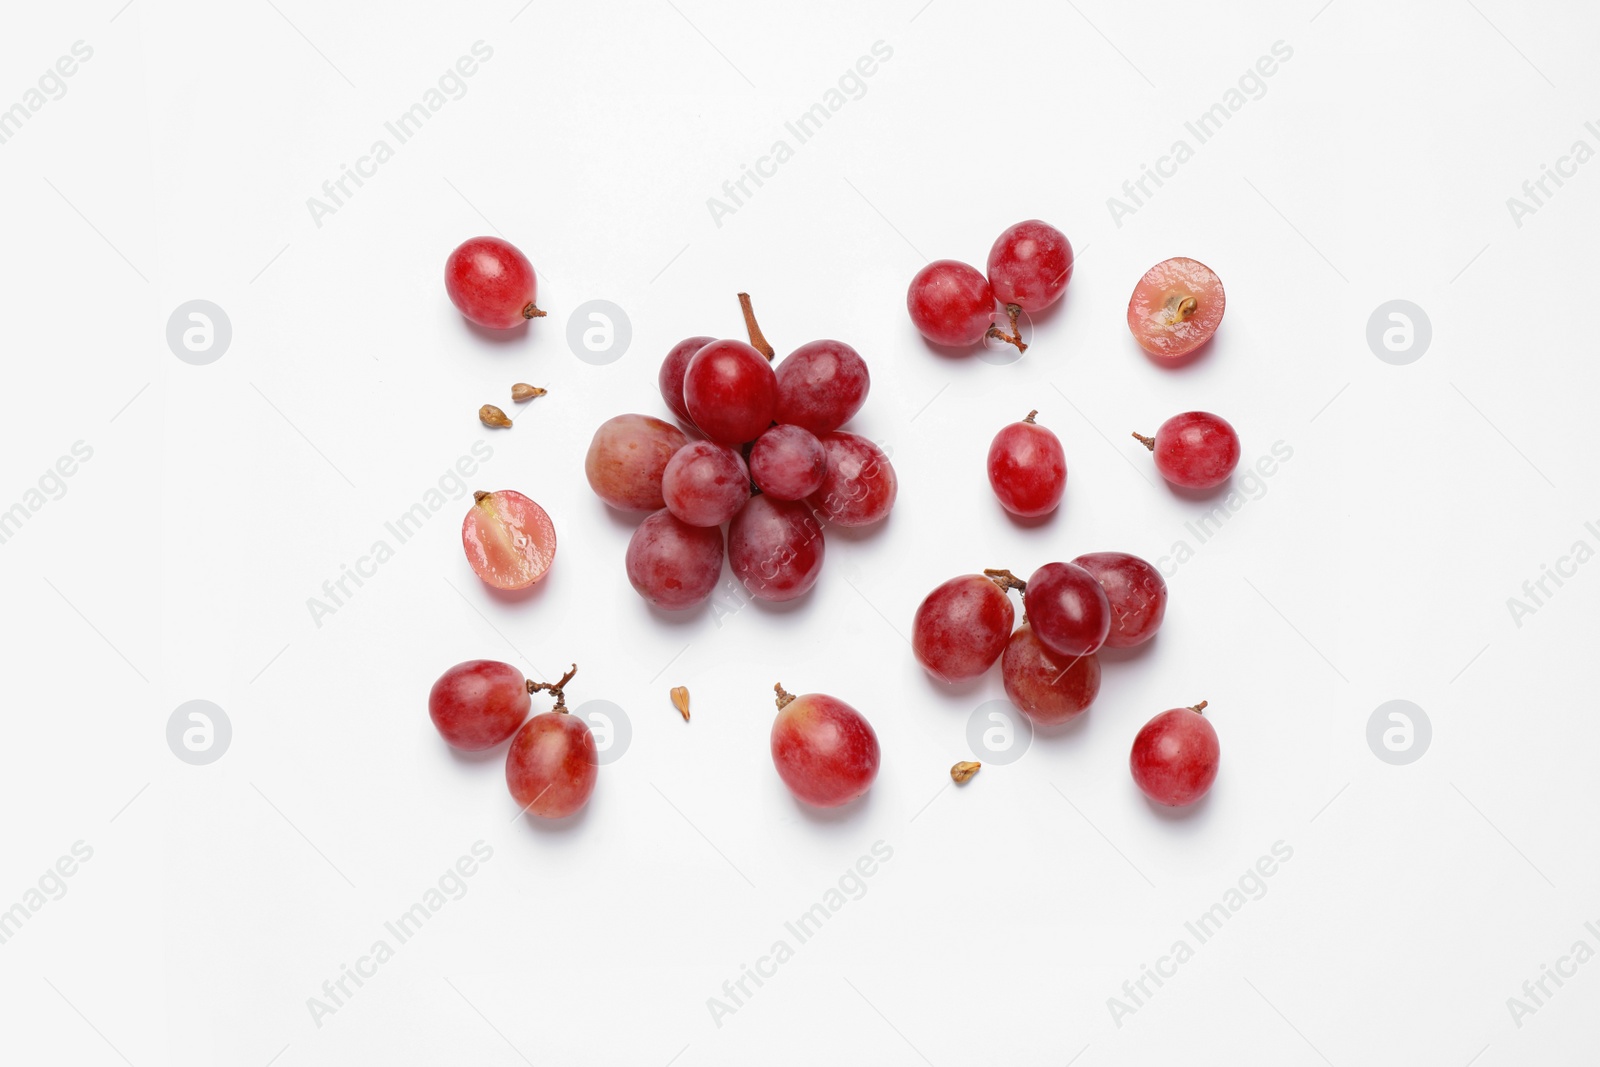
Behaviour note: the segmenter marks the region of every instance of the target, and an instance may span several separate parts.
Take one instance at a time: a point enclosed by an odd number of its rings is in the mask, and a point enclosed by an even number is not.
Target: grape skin
[[[585,472],[592,489],[605,503],[621,510],[654,511],[665,506],[662,490],[662,478],[669,461],[688,441],[683,432],[665,421],[641,414],[623,414],[607,420],[596,430],[585,458]]]
[[[625,566],[629,581],[643,598],[658,608],[676,611],[689,609],[705,601],[714,590],[721,574],[724,551],[722,530],[715,526],[703,527],[686,524],[663,508],[647,517],[634,532],[626,552]]]
[[[879,743],[873,728],[857,710],[839,699],[821,694],[805,694],[794,699],[779,710],[770,735],[771,752],[778,774],[796,798],[812,806],[832,809],[858,798],[870,788],[878,772],[881,759]]]
[[[992,667],[1005,648],[1014,623],[1014,608],[1008,595],[993,581],[982,575],[961,575],[942,583],[922,601],[914,615],[912,641],[914,654],[923,667],[940,680],[949,683],[977,677]]]
[[[1138,646],[1154,636],[1163,622],[1168,596],[1167,586],[1159,571],[1152,565],[1139,557],[1124,552],[1101,552],[1081,555],[1070,562],[1091,573],[1106,592],[1112,613],[1112,625],[1104,646],[1110,648],[1128,648]]]
[[[1024,714],[1040,725],[1055,725],[1069,722],[1088,709],[1097,695],[1101,684],[1101,667],[1095,654],[1067,657],[1055,653],[1041,642],[1031,626],[1025,622],[1011,635],[1001,658],[1003,683],[1008,697]]]
[[[1031,414],[1028,419],[1008,425],[998,432],[992,442],[987,459],[987,472],[991,486],[1002,506],[1011,514],[1026,518],[1034,518],[1049,514],[1057,508],[1063,496],[1067,480],[1067,468],[1062,444],[1052,431],[1034,422]]]
[[[835,340],[816,340],[801,346],[782,361],[775,370],[780,400],[775,417],[777,422],[799,426],[818,436],[837,430],[861,409],[871,384],[866,362],[851,346]]]
[[[663,361],[658,376],[658,385],[664,401],[675,416],[687,424],[693,425],[684,397],[684,379],[689,361],[701,349],[716,339],[708,336],[695,336],[681,341],[671,349]]]
[[[582,808],[590,798],[597,780],[598,750],[591,730],[581,718],[565,712],[551,711],[531,717],[515,735],[507,754],[506,773],[508,788],[514,800],[524,811],[542,818],[555,819],[570,816]]]
[[[823,562],[825,545],[821,527],[806,503],[781,501],[761,494],[752,498],[730,524],[728,540],[729,561],[734,573],[754,597],[773,602],[789,601],[803,595],[815,584]]]
[[[769,361],[751,345],[732,340],[718,340],[702,348],[690,359],[685,372],[684,391],[686,406],[694,424],[712,440],[725,445],[741,445],[758,437],[772,422],[777,407],[778,391],[776,377]]]
[[[1028,220],[1014,225],[1002,233],[991,248],[987,263],[987,276],[995,297],[1001,304],[1018,306],[1025,312],[1036,313],[1055,303],[1063,294],[1071,277],[1074,262],[1071,244],[1061,231],[1039,220]]]
[[[828,466],[827,453],[822,444],[811,432],[799,426],[780,424],[763,433],[754,443],[750,453],[749,466],[750,475],[762,492],[781,500],[799,500],[817,491],[824,481]]]
[[[897,477],[887,455],[870,440],[855,434],[841,431],[824,435],[820,440],[827,454],[827,471],[823,484],[807,499],[826,521],[845,527],[861,527],[880,521],[887,516],[897,495]]]
[[[1168,710],[1152,718],[1136,735],[1130,755],[1130,770],[1137,785],[1152,801],[1167,806],[1184,806],[1196,802],[1208,792],[1216,777],[1220,761],[1220,745],[1215,729],[1202,713],[1187,707]]]
[[[474,237],[457,247],[447,259],[445,277],[447,295],[462,315],[475,324],[492,329],[511,329],[542,313],[535,308],[536,274],[527,257],[514,246],[500,237]]]
[[[1111,618],[1109,601],[1103,589],[1089,572],[1072,564],[1055,562],[1045,564],[1028,579],[1024,593],[1025,612],[1040,640],[1053,651],[1068,658],[1093,653],[1101,647],[1109,633]]]
[[[531,702],[524,677],[515,667],[499,661],[473,660],[456,664],[443,673],[430,689],[428,704],[430,718],[443,739],[452,747],[465,751],[481,751],[496,746],[512,736],[527,717]]]
[[[907,293],[908,312],[914,325],[927,340],[936,344],[957,347],[972,346],[983,340],[991,324],[995,308],[995,299],[988,280],[972,266],[955,260],[940,260],[928,264],[914,276]]]
[[[680,520],[694,526],[718,526],[732,518],[750,496],[750,476],[744,460],[735,450],[707,441],[696,441],[686,445],[673,456],[663,472],[662,491],[666,507]]]

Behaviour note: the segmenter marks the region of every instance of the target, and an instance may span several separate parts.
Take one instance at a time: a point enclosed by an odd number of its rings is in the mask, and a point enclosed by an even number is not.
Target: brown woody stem
[[[1019,317],[1022,313],[1022,308],[1016,304],[1006,304],[1006,310],[1012,332],[1008,333],[995,326],[990,326],[986,335],[1014,345],[1021,352],[1025,352],[1029,346],[1021,340],[1018,324]]]
[[[1025,592],[1027,583],[1014,575],[1011,571],[1003,569],[986,569],[982,573],[1000,587],[1002,591],[1016,590],[1020,592]]]
[[[784,708],[796,698],[782,687],[781,682],[773,686],[776,694],[776,705],[780,710]]]
[[[549,692],[555,696],[556,701],[551,710],[563,714],[568,712],[565,702],[564,687],[570,682],[577,672],[577,668],[575,664],[555,683],[536,682],[529,679],[526,683],[527,691],[531,694],[539,692]]]
[[[738,297],[749,337],[751,346],[757,349],[770,361],[775,357],[775,350],[765,338],[756,320],[751,299],[747,293],[739,293]]]
[[[475,503],[481,503],[492,494],[488,492],[484,491],[475,491],[473,495]]]
[[[531,319],[545,316],[546,312],[538,308],[531,300],[522,310],[523,319]]]
[[[1023,421],[1024,422],[1030,424],[1035,424],[1038,411],[1035,409],[1030,411]]]
[[[1131,435],[1153,452],[1155,448],[1155,439],[1152,437],[1145,436],[1136,432]]]
[[[1208,706],[1208,701],[1202,700],[1197,704],[1192,706],[1188,709],[1198,713],[1203,714],[1204,709]]]

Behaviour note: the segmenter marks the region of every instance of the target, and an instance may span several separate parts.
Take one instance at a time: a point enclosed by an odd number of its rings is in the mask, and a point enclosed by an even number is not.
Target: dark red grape
[[[499,237],[474,237],[458,246],[447,259],[445,280],[448,297],[465,318],[479,325],[493,329],[509,329],[546,313],[535,306],[536,274],[529,260],[513,245]]]
[[[494,747],[513,735],[527,717],[530,707],[530,697],[524,677],[515,667],[499,661],[473,660],[451,666],[434,684],[428,698],[429,714],[436,728],[448,744],[460,750],[478,751]]]
[[[987,276],[996,299],[1002,304],[1019,306],[1025,312],[1034,313],[1047,308],[1061,297],[1070,279],[1074,263],[1071,244],[1062,232],[1038,219],[1016,224],[1004,231],[992,246],[987,263]]]
[[[1103,645],[1109,632],[1111,620],[1109,601],[1103,589],[1089,572],[1073,564],[1054,562],[1043,565],[1027,580],[1024,596],[1025,612],[1040,640],[1053,651],[1068,658],[1093,653]]]
[[[666,507],[680,520],[694,526],[717,526],[731,519],[750,496],[750,476],[743,458],[735,450],[707,441],[696,441],[686,445],[673,456],[663,473],[662,492]]]
[[[821,486],[807,498],[825,520],[846,527],[871,525],[887,516],[897,495],[897,478],[886,454],[867,438],[839,430],[819,438],[827,454],[827,472]]]
[[[865,361],[851,346],[835,340],[818,340],[802,345],[781,362],[775,370],[780,398],[775,418],[778,422],[799,426],[818,436],[836,430],[861,409],[871,382]]]
[[[830,808],[842,805],[864,794],[872,784],[880,766],[880,748],[875,732],[865,718],[849,704],[824,694],[806,694],[794,698],[777,685],[779,711],[771,732],[771,751],[777,771],[794,796],[812,806]]]
[[[696,526],[684,523],[664,508],[647,517],[638,527],[630,540],[625,559],[626,572],[635,590],[650,603],[665,610],[684,610],[698,605],[710,596],[721,574],[724,551],[722,530],[716,526]]]
[[[1202,713],[1207,704],[1203,701],[1195,706],[1168,710],[1151,719],[1139,732],[1134,741],[1130,757],[1130,768],[1136,784],[1152,801],[1169,806],[1190,805],[1206,794],[1216,778],[1220,759],[1220,746],[1216,731]]]
[[[915,275],[908,290],[907,305],[912,322],[926,339],[937,344],[949,346],[970,346],[982,341],[990,326],[995,308],[995,299],[989,281],[971,265],[953,260],[939,260],[929,264]]]
[[[1063,496],[1067,478],[1067,469],[1062,445],[1054,433],[1034,421],[1038,412],[1032,411],[1023,421],[1010,424],[997,433],[991,444],[987,460],[988,477],[996,496],[1007,511],[1021,517],[1038,517],[1054,511]]]
[[[1052,651],[1039,640],[1031,625],[1025,622],[1011,636],[1001,657],[1002,679],[1009,699],[1033,721],[1042,725],[1055,725],[1070,721],[1087,709],[1098,694],[1101,681],[1101,669],[1096,655],[1064,656]]]
[[[693,424],[684,397],[684,378],[688,363],[694,354],[717,339],[707,336],[696,336],[681,341],[669,351],[661,366],[658,377],[659,389],[666,404],[675,415],[686,423]]]
[[[1005,589],[985,575],[970,574],[950,579],[933,590],[920,604],[913,619],[912,645],[915,656],[926,670],[947,683],[973,678],[989,670],[1004,650],[1014,622],[1014,608]]]
[[[1163,620],[1168,597],[1166,584],[1158,569],[1139,557],[1119,551],[1083,554],[1070,562],[1091,573],[1106,592],[1112,615],[1112,624],[1104,647],[1125,648],[1137,646],[1155,636]]]
[[[827,454],[821,442],[810,431],[794,425],[780,424],[769,429],[756,440],[750,452],[749,475],[762,492],[781,500],[800,500],[821,488],[828,468]]]
[[[731,568],[752,595],[760,599],[776,602],[792,600],[806,593],[816,582],[823,562],[825,546],[821,527],[805,503],[782,501],[763,494],[751,498],[731,523],[728,538],[728,555]]]
[[[739,445],[753,440],[772,424],[778,397],[776,377],[768,359],[750,345],[736,340],[718,340],[701,348],[690,360],[685,371],[684,392],[686,406],[693,423],[712,440],[726,445]]]
[[[687,440],[682,430],[662,420],[641,414],[624,414],[606,421],[596,431],[585,458],[585,473],[594,492],[608,505],[625,510],[654,510],[664,507],[662,479],[666,466]]]
[[[1225,419],[1211,413],[1195,411],[1174,416],[1163,423],[1154,438],[1133,434],[1152,451],[1158,472],[1169,482],[1184,488],[1205,489],[1215,487],[1228,479],[1241,457],[1241,446],[1237,433]]]

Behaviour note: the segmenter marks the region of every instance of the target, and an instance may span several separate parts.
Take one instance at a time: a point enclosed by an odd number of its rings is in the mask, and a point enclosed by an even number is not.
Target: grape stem
[[[554,695],[556,699],[551,711],[564,714],[569,712],[565,702],[564,687],[570,682],[577,672],[577,668],[575,664],[555,683],[536,682],[529,679],[526,683],[527,691],[531,694],[542,692],[548,692]]]
[[[1023,310],[1018,304],[1006,304],[1006,311],[1010,324],[1011,333],[1001,330],[999,326],[993,325],[987,330],[987,336],[1012,344],[1021,352],[1025,352],[1029,346],[1021,340],[1018,320]]]
[[[1135,432],[1131,435],[1153,452],[1155,448],[1155,439]]]
[[[1035,409],[1030,411],[1023,421],[1024,423],[1031,424],[1036,424],[1036,417],[1038,413],[1037,409]]]
[[[474,491],[474,503],[481,503],[491,495],[489,492],[483,491]]]
[[[1014,589],[1020,592],[1025,592],[1027,586],[1026,582],[1016,577],[1011,571],[1003,569],[986,569],[982,573],[1000,587],[1002,591],[1007,592]]]
[[[796,699],[794,695],[787,692],[779,682],[774,687],[776,695],[776,706],[781,710]]]
[[[525,320],[546,316],[546,312],[538,308],[531,300],[522,310],[522,315]]]
[[[1203,714],[1204,709],[1208,706],[1208,701],[1202,700],[1197,705],[1190,706],[1189,710],[1191,710],[1198,714]]]
[[[751,346],[757,349],[770,361],[775,357],[775,350],[765,338],[756,320],[751,299],[747,293],[739,293],[738,297],[749,337]]]

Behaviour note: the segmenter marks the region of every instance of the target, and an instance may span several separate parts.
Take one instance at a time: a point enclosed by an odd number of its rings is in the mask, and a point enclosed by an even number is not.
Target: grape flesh
[[[698,351],[717,339],[707,336],[695,336],[681,341],[671,349],[663,361],[658,377],[658,385],[664,401],[676,417],[688,424],[693,425],[684,397],[684,379],[689,361]]]
[[[749,463],[750,476],[763,493],[781,500],[799,500],[819,490],[828,470],[828,457],[823,445],[813,433],[797,425],[781,424],[770,428],[756,440],[750,452]]]
[[[1034,412],[1025,419],[1002,428],[992,441],[987,460],[987,471],[991,486],[1002,506],[1011,514],[1027,518],[1039,517],[1054,511],[1061,501],[1067,481],[1067,470],[1063,447],[1055,434],[1034,421]]]
[[[912,641],[914,654],[923,667],[940,680],[949,683],[977,677],[989,669],[1005,650],[1014,622],[1014,608],[1008,595],[993,581],[982,575],[963,575],[942,583],[922,601],[914,615]]]
[[[1225,419],[1213,414],[1197,411],[1176,415],[1162,423],[1153,441],[1144,442],[1152,449],[1158,472],[1169,482],[1184,488],[1210,489],[1226,481],[1238,464],[1241,454],[1241,445],[1236,431]]]
[[[536,274],[529,260],[514,246],[498,237],[474,237],[456,248],[446,260],[445,282],[448,296],[464,317],[480,326],[501,330],[510,329],[544,313],[535,306]]]
[[[663,472],[662,492],[665,505],[679,520],[694,526],[717,526],[731,519],[750,496],[750,476],[743,458],[735,450],[707,441],[698,441],[687,444],[674,455]]]
[[[1055,653],[1069,658],[1093,653],[1103,645],[1109,633],[1111,621],[1110,605],[1106,594],[1090,572],[1072,564],[1053,562],[1040,567],[1027,581],[1024,596],[1025,613],[1039,639]]]
[[[535,502],[519,492],[504,490],[491,493],[478,493],[463,522],[462,531],[463,547],[470,565],[479,578],[491,586],[506,590],[519,590],[531,586],[542,578],[553,562],[556,550],[556,532],[548,514]]]
[[[1162,623],[1168,600],[1167,586],[1159,570],[1141,558],[1124,552],[1099,552],[1082,555],[1070,561],[1093,575],[1107,595],[1112,615],[1112,624],[1104,646],[1110,648],[1128,648],[1140,645],[1155,635]]]
[[[1025,312],[1034,313],[1049,307],[1062,296],[1070,279],[1074,263],[1072,245],[1061,231],[1039,220],[1030,220],[1016,224],[1004,231],[992,246],[987,263],[987,276],[995,297],[1001,304],[1018,306]]]
[[[776,371],[779,399],[775,417],[778,422],[799,426],[818,436],[837,430],[860,410],[869,390],[870,378],[865,361],[851,346],[835,340],[818,340],[803,345],[778,364]]]
[[[820,572],[825,551],[822,529],[805,502],[779,501],[765,494],[751,498],[731,523],[728,536],[728,558],[733,571],[753,597],[774,602],[788,601],[803,595],[814,585]]]
[[[1040,641],[1030,625],[1025,623],[1011,635],[1001,659],[1003,683],[1009,699],[1034,722],[1043,725],[1057,725],[1073,720],[1091,705],[1098,693],[1101,682],[1101,668],[1096,655],[1062,656],[1052,651]]]
[[[689,361],[685,372],[684,391],[686,407],[694,424],[712,440],[725,445],[740,445],[753,440],[772,424],[778,401],[778,390],[775,374],[768,359],[751,345],[735,340],[718,340],[700,349]]]
[[[722,530],[716,526],[697,526],[684,523],[664,508],[647,517],[634,532],[626,552],[625,567],[629,580],[639,594],[652,605],[665,610],[686,610],[704,602],[712,593],[721,574],[724,551]]]
[[[897,495],[897,478],[886,454],[868,439],[852,433],[839,431],[825,435],[820,439],[827,455],[827,471],[821,486],[807,498],[826,521],[847,527],[867,526],[888,516]]]
[[[494,747],[512,736],[527,718],[531,703],[524,677],[515,667],[499,661],[473,660],[453,665],[435,682],[429,693],[428,704],[430,718],[443,739],[454,748],[466,751],[479,751]]]
[[[564,711],[550,711],[531,717],[515,735],[508,751],[506,770],[507,784],[512,797],[523,810],[541,818],[557,819],[572,815],[587,803],[596,783],[598,766],[598,750],[591,729],[582,719]]]
[[[907,307],[913,324],[928,341],[941,345],[961,347],[974,345],[982,341],[990,326],[995,309],[995,299],[989,281],[972,266],[955,260],[940,260],[929,264],[915,275],[908,290]]]
[[[1188,707],[1168,710],[1151,719],[1137,734],[1130,754],[1130,768],[1136,784],[1153,802],[1168,806],[1184,806],[1194,803],[1206,794],[1216,778],[1220,760],[1220,745],[1215,729],[1200,711]]]
[[[864,717],[847,703],[824,694],[804,694],[782,705],[774,722],[770,740],[772,757],[779,775],[796,798],[814,807],[831,808],[850,802],[868,791],[878,773],[881,756],[877,735]]]
[[[1146,352],[1161,359],[1178,360],[1193,353],[1211,339],[1222,321],[1226,303],[1224,290],[1219,278],[1211,269],[1193,259],[1178,257],[1158,263],[1141,278],[1132,295],[1127,312],[1128,326],[1135,339]]]
[[[596,430],[585,459],[585,472],[592,489],[608,505],[623,510],[654,511],[665,506],[661,479],[670,460],[688,442],[685,433],[661,419],[639,414],[623,414],[608,420]]]

